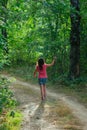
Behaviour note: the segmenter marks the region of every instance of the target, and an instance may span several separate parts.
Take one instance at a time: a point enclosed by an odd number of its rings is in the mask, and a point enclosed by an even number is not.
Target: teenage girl
[[[38,72],[38,78],[41,92],[41,98],[43,101],[46,97],[46,85],[47,75],[46,68],[54,65],[56,57],[55,57],[52,62],[53,63],[47,64],[43,61],[45,60],[41,58],[39,59],[34,72],[34,77],[36,77],[36,73]]]

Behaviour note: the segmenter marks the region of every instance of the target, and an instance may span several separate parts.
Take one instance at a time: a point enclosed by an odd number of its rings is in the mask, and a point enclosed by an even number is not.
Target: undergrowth
[[[10,82],[5,78],[4,77],[0,77],[0,130],[19,130],[19,129],[21,122],[22,118],[22,114],[16,110],[17,102],[15,98],[14,99],[14,94],[12,92],[9,87]]]

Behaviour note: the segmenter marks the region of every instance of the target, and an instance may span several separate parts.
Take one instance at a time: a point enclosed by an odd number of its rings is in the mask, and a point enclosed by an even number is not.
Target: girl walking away
[[[44,61],[44,59],[40,58],[37,63],[36,66],[34,73],[34,77],[36,77],[36,73],[38,72],[38,79],[40,87],[41,93],[41,98],[42,100],[46,99],[46,86],[47,76],[48,78],[46,68],[54,65],[56,57],[54,57],[52,63],[48,64],[47,65]]]

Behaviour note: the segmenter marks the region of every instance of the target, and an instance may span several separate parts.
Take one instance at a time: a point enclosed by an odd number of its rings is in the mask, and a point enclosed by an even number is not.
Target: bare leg
[[[46,85],[43,85],[43,86],[44,98],[46,98]]]
[[[43,101],[44,97],[44,86],[42,85],[40,85],[41,94],[41,98]]]

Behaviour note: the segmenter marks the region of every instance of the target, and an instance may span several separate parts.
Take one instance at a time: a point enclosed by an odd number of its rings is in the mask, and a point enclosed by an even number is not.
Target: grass
[[[9,86],[11,82],[12,81],[5,79],[7,78],[1,77],[0,78],[0,96],[1,94],[0,99],[0,109],[1,107],[0,114],[0,130],[18,130],[20,129],[20,125],[22,120],[22,114],[18,111],[17,110],[15,111],[12,109],[16,109],[17,103],[17,102],[13,96],[13,94],[9,88]],[[12,80],[14,80],[13,78]]]
[[[85,84],[84,85],[78,84],[79,85],[74,85],[73,88],[70,84],[70,86],[61,85],[57,84],[59,85],[56,84],[55,86],[55,90],[53,87],[52,88],[50,84],[49,87],[51,87],[51,89],[55,91],[57,93],[58,92],[59,93],[63,93],[72,98],[74,98],[78,100],[78,102],[82,103],[86,108],[87,106],[87,88]]]
[[[18,111],[15,112],[15,111],[10,111],[6,114],[7,115],[3,117],[2,115],[2,120],[0,115],[0,119],[3,121],[0,123],[0,130],[19,130],[20,129],[20,125],[22,121],[22,114]],[[12,112],[14,113],[12,116]]]
[[[82,125],[80,121],[75,117],[73,115],[71,110],[66,105],[62,103],[57,101],[57,103],[56,101],[54,105],[54,103],[52,104],[48,104],[49,106],[49,114],[45,117],[48,121],[53,123],[53,125],[59,126],[62,128],[60,129],[71,130],[82,130]]]

